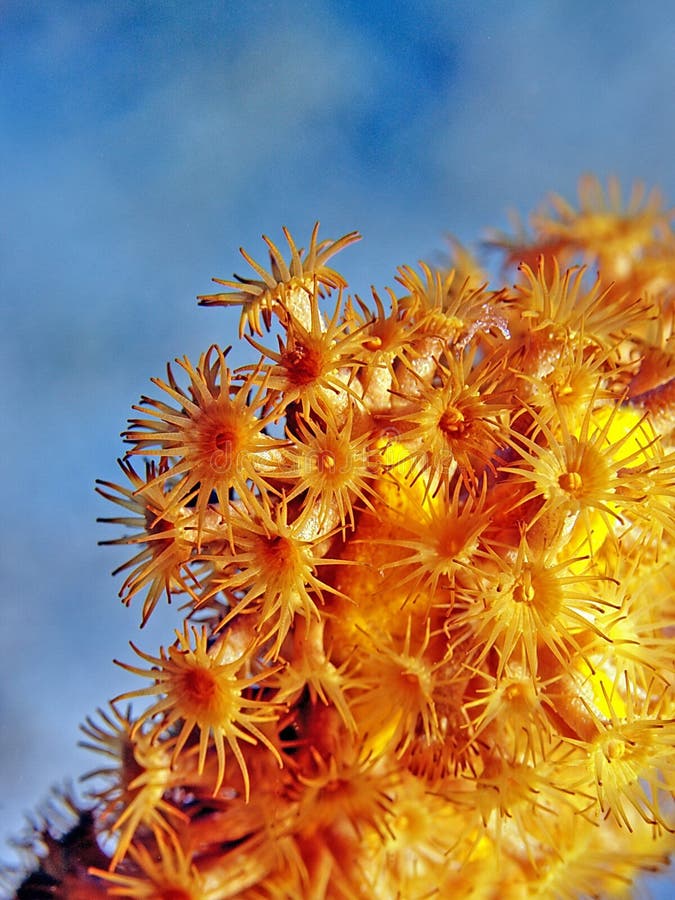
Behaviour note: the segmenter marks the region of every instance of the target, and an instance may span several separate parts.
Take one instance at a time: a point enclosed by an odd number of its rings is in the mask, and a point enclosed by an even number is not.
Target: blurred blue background
[[[671,0],[609,2],[332,0],[253,2],[82,2],[0,1],[0,194],[2,205],[0,252],[0,423],[5,473],[0,542],[2,625],[0,639],[0,842],[21,830],[25,814],[69,775],[75,778],[96,761],[75,745],[80,721],[132,682],[110,659],[131,659],[127,639],[138,640],[139,603],[123,609],[109,571],[127,555],[95,543],[116,533],[93,520],[115,512],[93,493],[95,477],[117,480],[116,460],[130,406],[175,355],[196,356],[213,341],[226,345],[235,337],[237,314],[197,308],[194,295],[211,291],[210,277],[247,271],[236,250],[241,244],[263,261],[262,231],[280,240],[283,224],[304,244],[316,218],[326,238],[359,228],[365,241],[340,255],[338,266],[359,294],[392,283],[396,266],[443,252],[447,232],[472,243],[490,226],[505,226],[508,208],[528,211],[553,189],[574,200],[580,173],[617,174],[626,187],[641,178],[675,202],[675,12]],[[139,644],[154,653],[179,620],[165,607],[155,613]],[[654,891],[671,897],[672,880]]]

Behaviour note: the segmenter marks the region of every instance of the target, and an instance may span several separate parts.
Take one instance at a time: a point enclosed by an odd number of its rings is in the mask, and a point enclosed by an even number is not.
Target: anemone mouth
[[[470,426],[470,421],[460,409],[453,406],[449,406],[444,411],[439,421],[439,428],[449,439],[458,438],[464,435]]]
[[[287,570],[295,561],[295,554],[292,541],[284,535],[277,534],[264,538],[261,542],[261,553],[270,567],[282,571]]]
[[[610,737],[602,743],[601,750],[606,760],[610,762],[622,759],[627,755],[627,751],[626,742],[615,737]]]
[[[591,502],[595,499],[599,502],[603,501],[610,489],[610,471],[606,460],[596,447],[589,444],[581,444],[576,447],[566,469],[558,476],[557,483],[562,491],[576,501]]]
[[[317,467],[320,472],[325,475],[331,475],[335,473],[336,467],[338,464],[338,460],[335,453],[329,450],[324,450],[319,453],[317,459]]]
[[[217,450],[224,451],[230,450],[236,443],[236,434],[233,430],[225,429],[217,432],[214,436],[214,444]]]
[[[563,599],[563,592],[556,573],[541,565],[528,564],[524,566],[512,589],[512,599],[519,604],[524,604],[534,611],[542,625],[547,625],[555,620],[562,607]]]
[[[303,387],[313,383],[322,376],[324,367],[322,355],[319,350],[303,344],[287,352],[282,358],[281,363],[286,372],[287,377],[290,384],[299,387]]]
[[[458,559],[468,554],[472,548],[473,536],[465,521],[460,518],[443,523],[438,535],[437,546],[439,556],[449,561]]]
[[[212,673],[200,667],[188,669],[182,676],[182,687],[189,710],[194,707],[203,709],[211,706],[217,694],[217,685]]]
[[[558,483],[561,489],[565,492],[578,499],[582,497],[584,493],[584,481],[580,472],[576,471],[566,471],[559,476]]]
[[[227,472],[234,469],[240,453],[245,444],[245,438],[248,430],[247,423],[231,409],[219,402],[214,409],[205,414],[200,422],[195,448],[202,463],[217,473]]]
[[[514,586],[512,597],[516,603],[531,603],[535,598],[535,590],[531,583],[519,583]]]

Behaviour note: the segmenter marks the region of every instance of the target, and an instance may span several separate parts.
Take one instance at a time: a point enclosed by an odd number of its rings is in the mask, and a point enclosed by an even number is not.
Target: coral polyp
[[[124,437],[131,446],[120,466],[128,483],[99,482],[99,494],[123,510],[103,520],[127,531],[108,542],[132,547],[120,597],[147,621],[162,596],[182,599],[183,627],[158,653],[131,646],[143,664],[119,663],[142,681],[83,727],[87,745],[107,760],[89,791],[88,821],[102,840],[100,854],[82,849],[82,868],[68,870],[67,890],[80,871],[82,896],[345,900],[444,897],[626,897],[642,873],[664,868],[675,845],[675,653],[675,338],[675,234],[657,196],[637,189],[624,204],[616,183],[584,179],[577,207],[559,198],[532,219],[532,234],[492,241],[503,250],[505,283],[494,286],[460,246],[446,266],[399,267],[394,288],[373,292],[372,304],[350,294],[332,259],[360,236],[321,241],[315,225],[305,251],[284,228],[290,259],[267,237],[268,268],[242,250],[255,275],[218,281],[227,291],[201,297],[202,306],[240,308],[239,338],[252,361],[233,370],[226,350],[214,344],[195,364],[184,358],[155,384],[161,399],[142,397]],[[144,456],[144,475],[129,460]]]

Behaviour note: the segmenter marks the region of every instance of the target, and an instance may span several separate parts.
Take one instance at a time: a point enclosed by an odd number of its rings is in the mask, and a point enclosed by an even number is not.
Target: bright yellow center
[[[558,479],[559,485],[565,492],[577,497],[581,494],[583,487],[583,480],[581,475],[578,471],[564,472]]]
[[[318,463],[320,471],[324,473],[332,473],[336,466],[336,458],[334,454],[329,451],[324,451],[319,456]]]
[[[449,406],[443,413],[439,422],[439,427],[442,432],[450,438],[460,436],[463,434],[467,426],[467,422],[463,413],[455,407]]]

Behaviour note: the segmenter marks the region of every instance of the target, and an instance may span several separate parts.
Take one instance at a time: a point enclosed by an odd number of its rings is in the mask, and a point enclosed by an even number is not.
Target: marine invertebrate
[[[663,868],[675,844],[674,694],[675,480],[673,293],[674,234],[658,198],[636,191],[625,207],[614,181],[605,196],[596,180],[583,182],[579,209],[556,198],[553,212],[537,216],[531,241],[500,239],[514,286],[489,287],[465,251],[456,251],[462,271],[422,265],[397,269],[397,288],[373,293],[373,305],[346,295],[346,279],[326,263],[358,235],[320,243],[316,226],[305,253],[286,230],[290,261],[268,237],[269,271],[242,250],[257,277],[220,282],[230,291],[201,298],[204,306],[238,306],[253,362],[232,372],[220,346],[154,380],[164,399],[142,398],[125,436],[131,447],[121,467],[127,483],[99,482],[99,493],[124,511],[105,520],[132,532],[112,541],[134,547],[121,595],[124,602],[144,593],[144,623],[164,593],[185,599],[183,628],[156,654],[131,645],[144,664],[120,664],[145,684],[116,698],[148,703],[141,711],[103,713],[83,726],[87,745],[107,759],[91,794],[91,828],[113,842],[107,870],[99,857],[82,852],[81,895],[162,898],[353,898],[624,896],[641,872]],[[144,476],[128,461],[139,454],[148,460]],[[273,326],[279,333],[275,351],[262,338]]]
[[[263,432],[266,424],[274,418],[274,411],[258,417],[257,410],[266,403],[265,382],[256,386],[253,378],[238,384],[226,362],[226,352],[214,345],[201,358],[196,368],[186,358],[177,362],[190,378],[187,390],[180,388],[169,365],[167,380],[153,379],[153,383],[172,398],[176,406],[145,396],[135,410],[152,418],[133,418],[123,437],[134,446],[127,453],[158,456],[161,464],[151,484],[178,484],[183,503],[194,500],[197,513],[197,545],[198,549],[207,508],[213,491],[217,498],[221,516],[227,519],[231,511],[230,494],[234,490],[245,501],[251,487],[260,487],[264,479],[260,469],[266,453],[281,443]]]
[[[143,696],[160,697],[133,722],[132,738],[147,720],[160,717],[150,730],[150,743],[179,724],[181,730],[164,745],[172,749],[172,767],[176,763],[194,729],[199,729],[197,775],[203,774],[209,743],[215,747],[218,765],[213,795],[217,795],[224,778],[227,743],[239,766],[244,780],[246,797],[250,791],[249,776],[239,742],[259,740],[278,756],[276,749],[257,724],[277,719],[275,707],[267,702],[247,697],[247,690],[260,683],[275,670],[240,676],[250,662],[246,654],[233,658],[227,640],[222,638],[211,647],[207,647],[208,635],[205,627],[199,632],[193,626],[191,640],[186,621],[183,632],[178,632],[175,646],[160,650],[160,657],[154,657],[141,651],[132,644],[132,649],[144,660],[153,665],[147,670],[125,663],[118,663],[125,669],[155,682],[152,686],[128,692],[116,699],[129,699]]]

